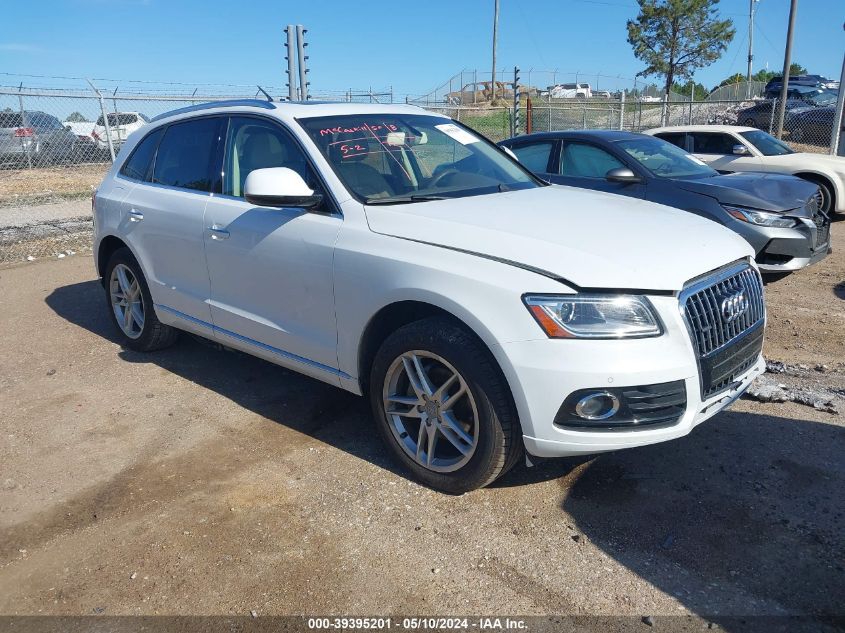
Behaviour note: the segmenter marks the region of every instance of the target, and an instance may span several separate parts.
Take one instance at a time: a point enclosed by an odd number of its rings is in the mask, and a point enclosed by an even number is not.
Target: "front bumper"
[[[791,228],[776,228],[759,226],[734,220],[728,226],[744,237],[756,251],[755,260],[759,269],[764,272],[784,272],[798,270],[823,259],[830,253],[830,225],[829,220],[820,228],[810,218],[796,218],[799,222],[798,226]]]
[[[523,436],[523,440],[528,453],[538,457],[550,457],[592,454],[653,444],[685,436],[695,427],[729,406],[745,392],[755,378],[765,371],[765,363],[761,355],[756,364],[741,377],[734,389],[726,391],[703,402],[697,398],[698,386],[698,377],[685,379],[688,397],[687,410],[678,422],[671,427],[656,429],[631,429],[595,432],[580,432],[573,438],[574,433],[546,434],[542,437]]]
[[[679,309],[678,297],[648,297],[664,324],[664,335],[653,338],[618,340],[541,340],[506,343],[502,347],[507,363],[501,363],[511,386],[522,426],[524,443],[529,454],[541,457],[567,456],[596,453],[652,444],[684,436],[696,426],[725,408],[745,391],[753,379],[766,369],[761,355],[752,367],[736,378],[730,390],[702,400],[697,357]],[[668,426],[654,427],[585,430],[562,427],[553,422],[567,395],[582,389],[626,387],[672,382],[684,380],[687,400],[685,411],[678,421]]]

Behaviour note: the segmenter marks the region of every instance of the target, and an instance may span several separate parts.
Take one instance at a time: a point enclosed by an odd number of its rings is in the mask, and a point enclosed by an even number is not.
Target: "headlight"
[[[762,226],[780,228],[791,228],[797,225],[797,220],[793,218],[783,216],[779,214],[760,211],[751,209],[747,209],[725,205],[721,206],[732,216],[741,221]]]
[[[529,295],[524,297],[525,304],[547,335],[552,338],[628,338],[658,336],[662,333],[662,327],[648,300],[644,297],[628,295],[593,295],[580,294],[551,296]]]

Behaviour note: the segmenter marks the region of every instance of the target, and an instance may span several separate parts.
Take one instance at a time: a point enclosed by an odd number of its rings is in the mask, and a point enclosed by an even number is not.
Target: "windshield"
[[[837,93],[826,91],[821,91],[817,93],[809,96],[807,99],[815,105],[820,106],[834,105],[837,100]]]
[[[360,114],[302,119],[298,121],[308,133],[350,193],[360,201],[369,204],[385,204],[470,196],[537,187],[543,183],[488,141],[446,118],[427,115],[381,114]]]
[[[647,137],[641,139],[618,141],[618,145],[640,164],[657,177],[668,178],[698,178],[711,177],[717,175],[716,171],[709,167],[702,161],[676,146],[659,138]]]
[[[751,131],[741,132],[739,134],[749,142],[765,156],[785,155],[794,153],[794,151],[785,143],[760,130],[755,130]]]

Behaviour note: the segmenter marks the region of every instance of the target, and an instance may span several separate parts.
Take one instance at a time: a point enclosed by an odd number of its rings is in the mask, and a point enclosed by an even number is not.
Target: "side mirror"
[[[631,169],[622,167],[624,168],[616,168],[607,172],[605,177],[607,181],[625,184],[641,183],[641,178],[636,175]]]
[[[508,147],[504,146],[500,146],[503,151],[516,161],[519,162],[519,160],[516,154]]]
[[[732,151],[733,155],[741,156],[745,156],[750,155],[749,149],[745,145],[739,144],[733,145]]]
[[[247,176],[244,186],[244,196],[247,202],[258,206],[271,207],[297,207],[307,209],[315,209],[322,201],[322,196],[310,189],[300,175],[292,169],[281,167],[254,169]]]

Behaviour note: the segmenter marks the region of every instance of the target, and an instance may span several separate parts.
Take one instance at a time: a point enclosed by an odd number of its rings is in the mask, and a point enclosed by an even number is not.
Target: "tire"
[[[747,127],[752,127],[757,128],[756,122],[753,118],[748,118],[743,124]]]
[[[405,325],[388,336],[376,354],[371,369],[369,387],[371,404],[379,433],[393,457],[420,482],[432,488],[451,494],[461,494],[489,484],[518,462],[523,450],[521,431],[510,390],[492,354],[476,336],[460,324],[446,317],[432,317]],[[428,383],[422,384],[420,371]],[[429,452],[432,436],[434,449]]]
[[[822,201],[820,208],[827,216],[832,218],[835,213],[833,193],[830,186],[826,183],[817,178],[804,177],[804,179],[818,186],[822,195]]]
[[[112,254],[106,267],[104,278],[105,295],[111,319],[116,328],[122,346],[136,351],[147,352],[166,348],[174,344],[178,337],[178,330],[161,323],[156,316],[148,285],[139,264],[129,249],[124,247],[117,250]],[[131,323],[123,318],[119,321],[119,315],[125,315],[128,311],[131,316]],[[130,296],[130,307],[126,305],[125,296]]]

